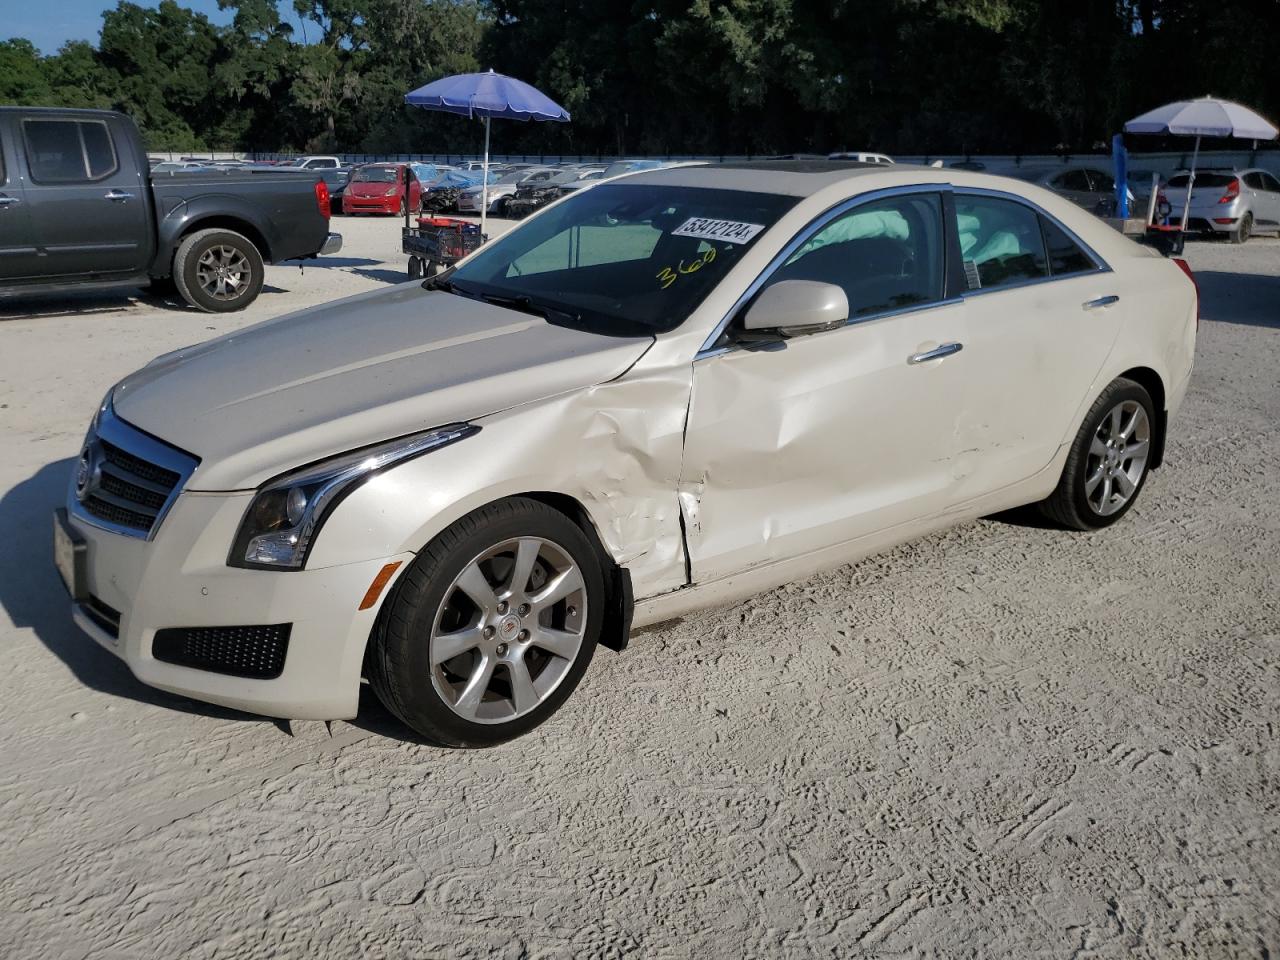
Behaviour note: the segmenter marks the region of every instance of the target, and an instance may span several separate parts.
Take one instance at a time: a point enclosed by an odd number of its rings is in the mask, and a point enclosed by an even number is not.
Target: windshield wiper
[[[524,295],[511,296],[483,293],[479,297],[490,304],[516,310],[541,317],[551,323],[577,323],[581,321],[581,315],[545,304],[541,304]]]

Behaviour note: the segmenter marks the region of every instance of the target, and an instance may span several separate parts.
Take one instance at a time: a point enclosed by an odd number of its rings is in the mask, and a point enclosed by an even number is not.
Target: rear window
[[[1198,172],[1195,177],[1195,187],[1224,188],[1234,182],[1237,178],[1234,174],[1229,174],[1210,172]],[[1185,188],[1188,184],[1189,174],[1178,174],[1171,177],[1168,182],[1168,186]]]

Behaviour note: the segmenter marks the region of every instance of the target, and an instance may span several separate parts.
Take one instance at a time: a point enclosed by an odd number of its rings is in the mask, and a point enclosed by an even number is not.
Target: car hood
[[[210,491],[249,489],[282,472],[351,449],[444,424],[467,420],[617,378],[641,357],[653,339],[608,337],[549,324],[540,318],[441,291],[425,291],[420,284],[401,284],[288,315],[161,357],[122,381],[112,393],[116,413],[130,424],[201,458],[187,489]]]
[[[389,190],[394,190],[398,192],[402,189],[397,183],[389,182],[349,181],[346,186],[347,192],[355,196],[364,197],[381,197],[386,195]]]

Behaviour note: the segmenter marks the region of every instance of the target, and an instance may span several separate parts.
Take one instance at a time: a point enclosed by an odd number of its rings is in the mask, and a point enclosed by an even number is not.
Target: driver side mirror
[[[849,320],[849,304],[844,290],[837,285],[818,281],[792,279],[781,281],[764,289],[743,316],[742,329],[748,333],[770,331],[785,337],[793,337],[837,329]]]

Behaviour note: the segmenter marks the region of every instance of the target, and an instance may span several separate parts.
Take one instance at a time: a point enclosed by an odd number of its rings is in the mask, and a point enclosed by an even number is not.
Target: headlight
[[[344,454],[275,478],[260,488],[246,512],[228,560],[230,566],[282,570],[299,570],[304,566],[309,551],[325,520],[343,498],[367,479],[385,469],[471,435],[481,429],[469,424],[453,424]]]
[[[399,191],[398,187],[391,187],[385,192],[384,196],[389,197],[393,197],[397,195]]]

